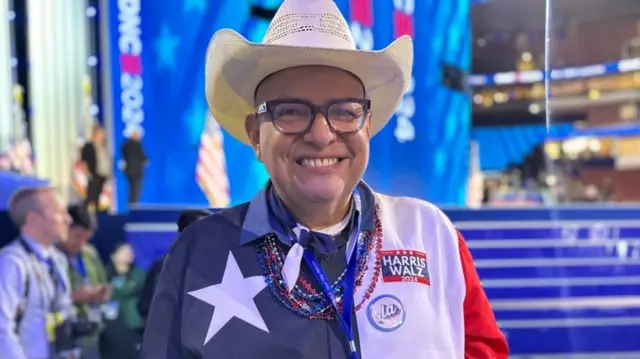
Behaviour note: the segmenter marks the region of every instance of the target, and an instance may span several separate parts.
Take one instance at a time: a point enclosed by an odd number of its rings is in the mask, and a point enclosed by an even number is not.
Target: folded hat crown
[[[356,46],[346,21],[333,0],[285,0],[275,15],[267,30],[263,40],[264,44],[338,49],[355,50]]]

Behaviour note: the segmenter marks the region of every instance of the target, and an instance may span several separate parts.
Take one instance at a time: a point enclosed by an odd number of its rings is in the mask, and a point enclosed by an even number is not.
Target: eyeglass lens
[[[315,119],[316,113],[308,104],[293,102],[289,103],[278,103],[272,110],[272,119],[275,126],[281,131],[287,133],[299,133],[305,131],[309,126],[311,121]],[[365,113],[365,109],[362,103],[351,101],[339,101],[331,104],[326,110],[325,116],[327,116],[331,127],[337,132],[353,132],[358,130],[361,126]]]

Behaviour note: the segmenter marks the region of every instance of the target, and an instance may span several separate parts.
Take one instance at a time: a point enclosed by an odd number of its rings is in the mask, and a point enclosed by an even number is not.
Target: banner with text
[[[251,16],[250,5],[264,6],[260,0],[244,5],[232,0],[208,1],[128,0],[109,2],[109,52],[113,114],[112,133],[116,164],[122,161],[120,149],[129,134],[139,132],[144,133],[143,144],[150,160],[142,188],[141,205],[205,206],[211,203],[211,190],[227,191],[231,205],[247,201],[261,188],[268,176],[262,164],[256,160],[252,150],[223,133],[220,141],[208,141],[209,136],[218,136],[214,127],[207,125],[207,106],[204,97],[204,62],[207,45],[212,34],[220,28],[233,28],[254,41],[261,41],[268,22]],[[434,2],[417,2],[413,0],[337,0],[338,5],[347,16],[359,49],[380,49],[402,34],[414,36],[416,48],[414,76],[412,84],[388,127],[371,141],[371,160],[365,178],[375,189],[386,193],[419,197],[438,203],[464,204],[467,177],[470,116],[470,103],[468,94],[443,87],[441,66],[447,64],[468,72],[470,64],[470,22],[468,1]],[[118,211],[126,211],[127,193],[126,178],[120,170],[116,174]],[[212,156],[216,156],[216,170],[227,173],[209,173],[208,182],[201,179]],[[214,142],[219,146],[205,145]]]

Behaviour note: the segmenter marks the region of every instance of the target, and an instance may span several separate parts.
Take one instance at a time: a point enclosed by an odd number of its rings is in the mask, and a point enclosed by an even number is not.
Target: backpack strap
[[[18,307],[15,318],[15,332],[18,333],[20,325],[25,314],[28,303],[30,288],[30,278],[28,270],[28,266],[22,266],[23,270],[22,272],[23,276],[23,294]]]

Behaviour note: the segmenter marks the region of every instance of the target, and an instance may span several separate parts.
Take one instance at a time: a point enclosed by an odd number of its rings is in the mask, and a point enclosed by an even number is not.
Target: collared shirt
[[[242,220],[239,243],[242,246],[271,233],[275,233],[281,242],[287,245],[291,245],[289,234],[285,232],[280,224],[270,214],[267,196],[267,188],[265,188],[249,203],[246,214]],[[362,209],[361,218],[363,231],[369,230],[373,228],[374,224],[375,197],[373,192],[363,181],[359,186],[362,203]]]
[[[108,284],[105,266],[101,260],[97,251],[93,245],[89,244],[85,244],[78,254],[66,256],[69,263],[68,274],[72,292],[85,286],[91,286]],[[86,318],[93,322],[102,323],[101,309],[99,304],[80,304],[76,306],[76,311],[79,318]],[[82,347],[96,346],[99,340],[100,330],[93,335],[83,338],[82,343]]]
[[[0,358],[23,359],[44,359],[50,357],[50,345],[48,341],[46,327],[46,315],[51,311],[52,301],[57,300],[57,309],[64,318],[74,317],[75,313],[71,298],[69,281],[65,270],[68,266],[65,256],[54,247],[46,248],[35,241],[25,238],[26,242],[34,253],[44,259],[51,258],[57,270],[62,276],[66,290],[59,288],[56,299],[54,282],[49,273],[48,265],[30,255],[21,244],[18,239],[0,250]],[[24,313],[18,328],[16,328],[16,315],[25,295],[27,282],[29,286],[28,296]]]
[[[269,213],[266,191],[262,191],[251,202],[215,214],[192,225],[183,232],[168,254],[158,282],[147,324],[141,354],[141,359],[202,358],[294,358],[307,359],[324,358],[341,359],[349,357],[349,345],[337,321],[307,319],[286,308],[263,277],[265,264],[258,259],[257,249],[265,243],[265,236],[274,235],[284,247],[291,245],[290,237]],[[357,351],[366,359],[406,357],[449,359],[502,359],[507,357],[506,341],[500,332],[474,269],[468,249],[448,219],[434,206],[421,200],[378,195],[362,182],[359,186],[362,203],[361,222],[363,230],[372,230],[380,219],[383,232],[380,251],[372,251],[361,285],[356,289],[355,304],[364,303],[353,315],[353,329]],[[339,253],[318,257],[330,282],[334,281],[346,266],[347,235],[338,235],[335,240]],[[317,289],[312,277],[303,271],[301,276]],[[374,212],[377,204],[380,209],[378,219]]]
[[[50,258],[53,256],[54,252],[54,248],[53,246],[47,247],[44,246],[38,242],[34,240],[33,240],[26,236],[22,236],[22,237],[25,241],[35,253],[39,256],[43,258]]]

